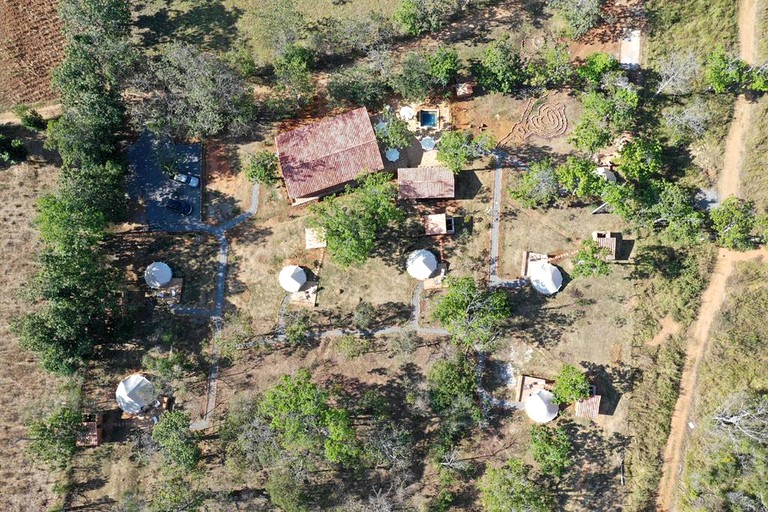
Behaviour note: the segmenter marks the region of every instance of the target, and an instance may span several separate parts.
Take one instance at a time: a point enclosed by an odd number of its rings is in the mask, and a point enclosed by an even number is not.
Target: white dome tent
[[[530,419],[537,423],[546,423],[553,420],[558,414],[559,410],[558,406],[554,402],[554,395],[550,392],[546,390],[540,390],[529,395],[525,401],[524,407],[526,413]]]
[[[555,293],[561,288],[563,280],[560,270],[555,266],[543,260],[533,261],[529,263],[529,275],[532,286],[540,293],[547,295],[551,295]]]
[[[166,263],[160,262],[154,262],[146,268],[144,276],[146,283],[152,288],[157,289],[165,287],[170,284],[172,277],[172,270]]]
[[[424,280],[430,277],[437,269],[437,260],[434,254],[427,250],[422,249],[411,252],[407,259],[406,268],[409,275],[414,278],[420,280]]]
[[[298,292],[307,280],[306,272],[300,267],[295,265],[284,266],[279,275],[279,283],[284,290],[291,293]]]
[[[116,399],[120,408],[124,411],[131,414],[140,414],[144,408],[152,404],[156,400],[155,389],[151,382],[139,373],[131,375],[122,381],[121,381],[116,390]]]

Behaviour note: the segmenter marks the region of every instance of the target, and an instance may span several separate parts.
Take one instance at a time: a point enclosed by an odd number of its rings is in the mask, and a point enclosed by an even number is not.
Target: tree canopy
[[[575,366],[566,364],[562,368],[555,381],[553,389],[554,401],[559,404],[569,404],[581,399],[588,398],[590,393],[590,386],[585,374]]]
[[[553,508],[553,500],[546,487],[532,478],[530,474],[530,467],[526,465],[519,459],[510,459],[501,468],[488,468],[478,483],[478,487],[480,491],[480,499],[484,510],[488,512],[506,512],[515,511],[538,512],[550,512]]]
[[[531,444],[533,448],[533,458],[539,465],[542,473],[558,478],[562,476],[566,468],[572,464],[571,451],[571,443],[565,430],[562,426],[552,427],[545,425],[531,425]]]
[[[195,467],[201,458],[201,452],[196,438],[190,430],[190,420],[188,415],[181,411],[169,411],[161,415],[159,422],[152,428],[152,437],[161,447],[164,454],[168,461],[182,468],[191,469]]]
[[[753,238],[756,225],[756,216],[754,203],[732,196],[727,198],[717,207],[710,210],[710,218],[717,236],[718,244],[729,249],[748,250],[754,246]]]
[[[459,131],[454,130],[444,132],[440,140],[437,156],[438,161],[442,163],[456,175],[463,170],[474,160],[486,154],[495,146],[495,142],[491,136],[484,133],[476,137],[469,131]]]
[[[69,462],[76,449],[77,436],[82,427],[82,416],[79,411],[67,406],[61,406],[54,410],[46,417],[36,419],[31,422],[28,428],[28,436],[32,439],[29,447],[30,451],[42,460],[55,467],[63,467]]]
[[[582,242],[579,250],[574,257],[574,267],[572,273],[573,277],[583,277],[605,275],[610,274],[611,268],[605,260],[609,249],[600,247],[597,242],[591,239],[587,239]]]

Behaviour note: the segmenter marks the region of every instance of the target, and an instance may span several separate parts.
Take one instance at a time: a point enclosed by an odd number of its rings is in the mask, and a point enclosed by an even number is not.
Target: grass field
[[[54,155],[42,149],[42,139],[26,133],[21,134],[17,132],[15,136],[22,135],[31,155],[29,162],[0,170],[0,238],[3,242],[0,247],[0,256],[3,262],[0,283],[0,364],[3,369],[3,377],[0,381],[0,402],[3,412],[0,431],[0,442],[3,447],[3,466],[0,470],[0,479],[3,483],[0,493],[5,511],[44,510],[52,504],[51,484],[56,476],[49,476],[45,467],[33,463],[25,452],[26,422],[50,406],[57,387],[63,381],[40,369],[32,355],[19,349],[16,338],[10,333],[9,322],[25,311],[26,306],[19,295],[23,290],[22,285],[34,274],[36,254],[39,247],[39,238],[33,226],[37,199],[55,184],[58,163]]]

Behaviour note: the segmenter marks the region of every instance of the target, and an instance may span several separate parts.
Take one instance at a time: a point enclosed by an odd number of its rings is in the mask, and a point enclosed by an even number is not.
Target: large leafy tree
[[[486,154],[495,146],[495,142],[489,134],[484,133],[476,137],[469,131],[453,131],[444,132],[440,140],[437,157],[438,161],[442,163],[455,174],[457,174],[467,167],[474,160]]]
[[[531,163],[529,167],[524,171],[517,186],[509,190],[511,197],[519,201],[525,206],[530,208],[535,207],[546,207],[556,201],[560,194],[561,190],[561,186],[555,170],[550,160],[546,159]]]
[[[524,85],[528,77],[523,60],[510,40],[506,37],[492,42],[487,48],[478,68],[480,83],[486,90],[505,93],[510,93]]]
[[[134,79],[134,87],[145,96],[143,101],[132,103],[131,111],[134,124],[138,127],[147,126],[154,131],[182,137],[198,137],[215,135],[227,130],[238,132],[247,129],[253,105],[241,77],[225,63],[214,55],[201,52],[193,47],[178,43],[173,43],[162,48],[159,57],[149,62],[146,71]]]
[[[596,174],[596,165],[592,160],[577,156],[571,156],[554,170],[559,184],[573,196],[577,198],[591,198],[600,196],[603,190],[605,184],[605,180]]]
[[[567,434],[563,427],[551,427],[544,425],[532,425],[531,430],[531,444],[533,448],[533,458],[539,465],[543,473],[557,478],[561,477],[566,468],[572,464],[571,453],[571,444]]]
[[[458,10],[458,3],[453,0],[402,0],[393,14],[395,20],[400,26],[401,30],[407,35],[416,36],[426,32],[434,32],[442,28]]]
[[[591,54],[586,57],[583,64],[577,68],[576,72],[578,76],[593,88],[598,87],[601,83],[604,75],[608,73],[620,70],[620,64],[617,58],[610,54],[602,52],[597,52]]]
[[[152,428],[152,438],[161,446],[162,450],[168,461],[182,468],[193,469],[201,459],[201,452],[196,438],[189,428],[190,424],[189,416],[185,412],[179,411],[171,411],[163,414],[158,423]]]
[[[441,437],[447,445],[453,444],[482,419],[482,413],[476,399],[476,364],[465,354],[460,353],[450,358],[437,361],[429,371],[427,375],[428,390],[431,407],[441,417]]]
[[[601,19],[601,6],[604,0],[549,0],[549,4],[553,6],[566,22],[568,35],[575,40],[585,36],[589,30],[598,25]]]
[[[705,71],[705,82],[717,93],[723,93],[730,89],[741,86],[748,79],[748,68],[747,64],[736,57],[729,54],[720,46],[707,59]]]
[[[388,119],[382,126],[377,126],[375,130],[378,139],[385,148],[404,148],[410,146],[411,142],[414,138],[414,134],[409,130],[407,121],[397,118]]]
[[[314,91],[314,84],[310,70],[314,55],[310,50],[298,45],[292,45],[287,48],[284,54],[275,61],[274,65],[276,80],[276,90],[284,95],[298,106],[306,105],[310,100]]]
[[[389,87],[385,80],[367,66],[355,66],[331,75],[328,85],[328,93],[334,100],[358,106],[364,106],[373,110],[380,108],[389,92]]]
[[[509,512],[513,511],[538,512],[549,512],[553,510],[554,505],[552,497],[541,483],[534,480],[530,475],[530,467],[526,465],[519,459],[510,459],[501,468],[488,468],[478,483],[480,498],[484,510],[488,512]]]
[[[391,82],[393,89],[407,100],[416,101],[421,101],[427,98],[445,93],[448,87],[456,78],[460,65],[457,53],[453,50],[440,49],[431,54],[411,52],[406,55],[401,64],[400,72],[392,77]]]
[[[395,203],[396,190],[386,173],[374,173],[363,177],[357,190],[348,186],[346,190],[347,198],[331,197],[312,207],[313,216],[310,220],[310,225],[323,230],[329,254],[338,263],[343,266],[362,263],[369,258],[374,248],[377,237],[386,227],[393,223],[400,223],[404,216]]]
[[[664,181],[654,183],[654,188],[658,189],[657,199],[647,209],[644,214],[651,225],[664,225],[664,235],[669,242],[676,245],[681,244],[690,244],[696,242],[701,237],[701,230],[704,225],[705,219],[702,213],[694,209],[694,197],[690,191],[674,183]]]
[[[717,243],[723,247],[739,250],[747,250],[754,246],[753,237],[756,224],[756,215],[754,203],[732,196],[727,198],[717,207],[712,209],[710,213],[710,218],[717,236]]]
[[[492,347],[492,343],[497,336],[500,323],[511,315],[511,310],[505,293],[501,291],[491,291],[478,288],[473,278],[451,278],[446,280],[446,291],[438,301],[435,308],[435,316],[450,332],[454,343],[467,348],[476,348],[480,350],[486,350]]]
[[[590,391],[590,387],[586,375],[573,365],[564,365],[557,377],[553,388],[553,392],[555,403],[562,404],[567,404],[572,403],[578,400],[588,398]]]
[[[77,436],[82,427],[82,415],[76,410],[66,406],[61,406],[53,411],[46,417],[33,420],[28,428],[28,435],[31,440],[29,447],[30,451],[42,460],[54,467],[62,467],[66,465],[74,454],[76,449]]]
[[[277,154],[272,151],[267,150],[263,150],[254,154],[249,157],[244,168],[244,175],[252,182],[258,182],[264,184],[271,185],[277,182],[277,177],[278,159]]]
[[[647,183],[649,179],[658,176],[661,172],[663,166],[662,149],[661,145],[656,141],[643,138],[638,138],[626,143],[619,153],[618,159],[616,160],[617,170],[625,179],[638,183]]]

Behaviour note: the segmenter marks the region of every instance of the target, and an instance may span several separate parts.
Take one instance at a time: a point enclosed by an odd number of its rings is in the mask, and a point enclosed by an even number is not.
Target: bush
[[[370,110],[376,110],[380,108],[389,92],[388,86],[385,80],[365,66],[357,66],[340,71],[331,75],[328,85],[328,93],[334,100],[357,106],[364,106]]]
[[[572,460],[570,454],[571,448],[571,444],[567,434],[563,427],[549,427],[545,425],[532,425],[531,430],[531,442],[533,449],[533,458],[540,466],[542,473],[552,476],[556,478],[560,478],[566,468],[572,464]]]
[[[486,154],[495,146],[495,142],[489,134],[484,133],[476,137],[469,131],[458,131],[454,130],[444,132],[440,140],[437,156],[437,160],[443,164],[455,174],[459,173],[463,170],[473,161]]]
[[[337,345],[340,352],[348,359],[353,359],[361,356],[372,350],[372,342],[370,338],[363,337],[359,337],[352,335],[346,335],[339,338]]]
[[[572,275],[574,278],[578,277],[603,276],[610,274],[611,269],[605,259],[608,253],[608,249],[600,247],[597,242],[591,239],[588,239],[583,241],[579,250],[573,258],[574,264]]]
[[[548,512],[552,510],[553,501],[545,487],[530,477],[530,467],[526,465],[519,459],[509,459],[505,465],[499,468],[488,468],[478,483],[480,494],[480,500],[486,512],[508,512],[515,511],[538,512]]]
[[[278,162],[278,158],[276,153],[268,150],[262,150],[248,157],[247,163],[243,171],[248,180],[252,182],[258,182],[267,185],[274,185],[278,180],[277,174]]]
[[[413,52],[407,54],[403,60],[400,72],[390,79],[393,89],[405,99],[411,101],[421,101],[430,97],[446,93],[450,84],[454,82],[459,70],[459,62],[457,53],[452,50],[441,49],[433,54],[424,54]]]
[[[563,18],[567,25],[567,33],[572,39],[577,40],[584,36],[589,30],[598,25],[601,19],[601,6],[604,0],[550,0],[550,4]]]
[[[491,43],[486,50],[477,70],[479,82],[484,89],[508,94],[525,84],[528,78],[524,62],[511,41],[507,36]]]
[[[396,355],[408,355],[413,353],[417,350],[419,341],[417,333],[412,330],[408,330],[398,335],[388,338],[388,344],[390,352]]]
[[[553,389],[554,401],[558,404],[569,404],[589,397],[590,391],[590,385],[584,373],[574,366],[570,365],[564,365],[556,379]]]
[[[0,134],[0,162],[12,165],[20,163],[26,159],[28,152],[23,142],[19,139],[10,139]]]
[[[152,428],[152,437],[161,447],[165,456],[169,462],[185,469],[191,469],[195,467],[201,458],[201,452],[197,444],[197,440],[189,429],[190,423],[189,415],[181,411],[170,411],[164,413],[157,424]]]
[[[714,229],[717,234],[717,241],[722,247],[744,251],[752,248],[755,244],[753,240],[753,233],[756,223],[756,217],[754,205],[751,201],[746,201],[733,196],[727,198],[717,207],[710,210],[710,216]]]
[[[18,104],[13,110],[14,114],[20,118],[22,126],[30,130],[38,132],[44,130],[48,124],[46,122],[42,117],[37,110],[31,108],[24,104]]]
[[[60,468],[66,466],[75,452],[77,436],[82,427],[83,418],[79,411],[65,406],[61,406],[46,417],[37,419],[31,422],[28,428],[28,435],[31,440],[29,450],[43,461],[48,463],[55,468]]]
[[[556,172],[550,160],[541,160],[532,163],[524,172],[516,187],[510,189],[510,196],[519,201],[526,207],[530,208],[537,207],[547,207],[557,200],[560,194],[561,189]]]
[[[737,88],[745,83],[748,78],[748,65],[736,57],[730,55],[721,47],[710,54],[706,62],[705,77],[706,83],[717,93],[723,93],[730,89]]]
[[[548,45],[526,63],[526,67],[527,83],[534,87],[542,87],[555,88],[564,86],[570,81],[573,74],[573,67],[571,63],[571,57],[567,46],[563,44],[556,44],[552,45]]]
[[[380,127],[377,126],[375,130],[377,137],[382,145],[388,149],[394,148],[399,149],[409,147],[415,136],[408,128],[408,123],[404,120],[397,118],[386,120],[384,125]]]
[[[434,32],[440,30],[458,11],[456,0],[402,0],[393,15],[394,19],[400,26],[402,31],[406,34],[412,36],[417,36],[426,32]]]
[[[362,301],[357,304],[354,310],[353,317],[353,322],[356,328],[363,330],[370,328],[375,318],[376,309],[370,302]]]
[[[597,87],[601,84],[603,77],[606,73],[617,71],[620,69],[620,63],[613,55],[601,52],[597,52],[587,56],[583,64],[577,68],[576,72],[579,77],[592,87]]]

